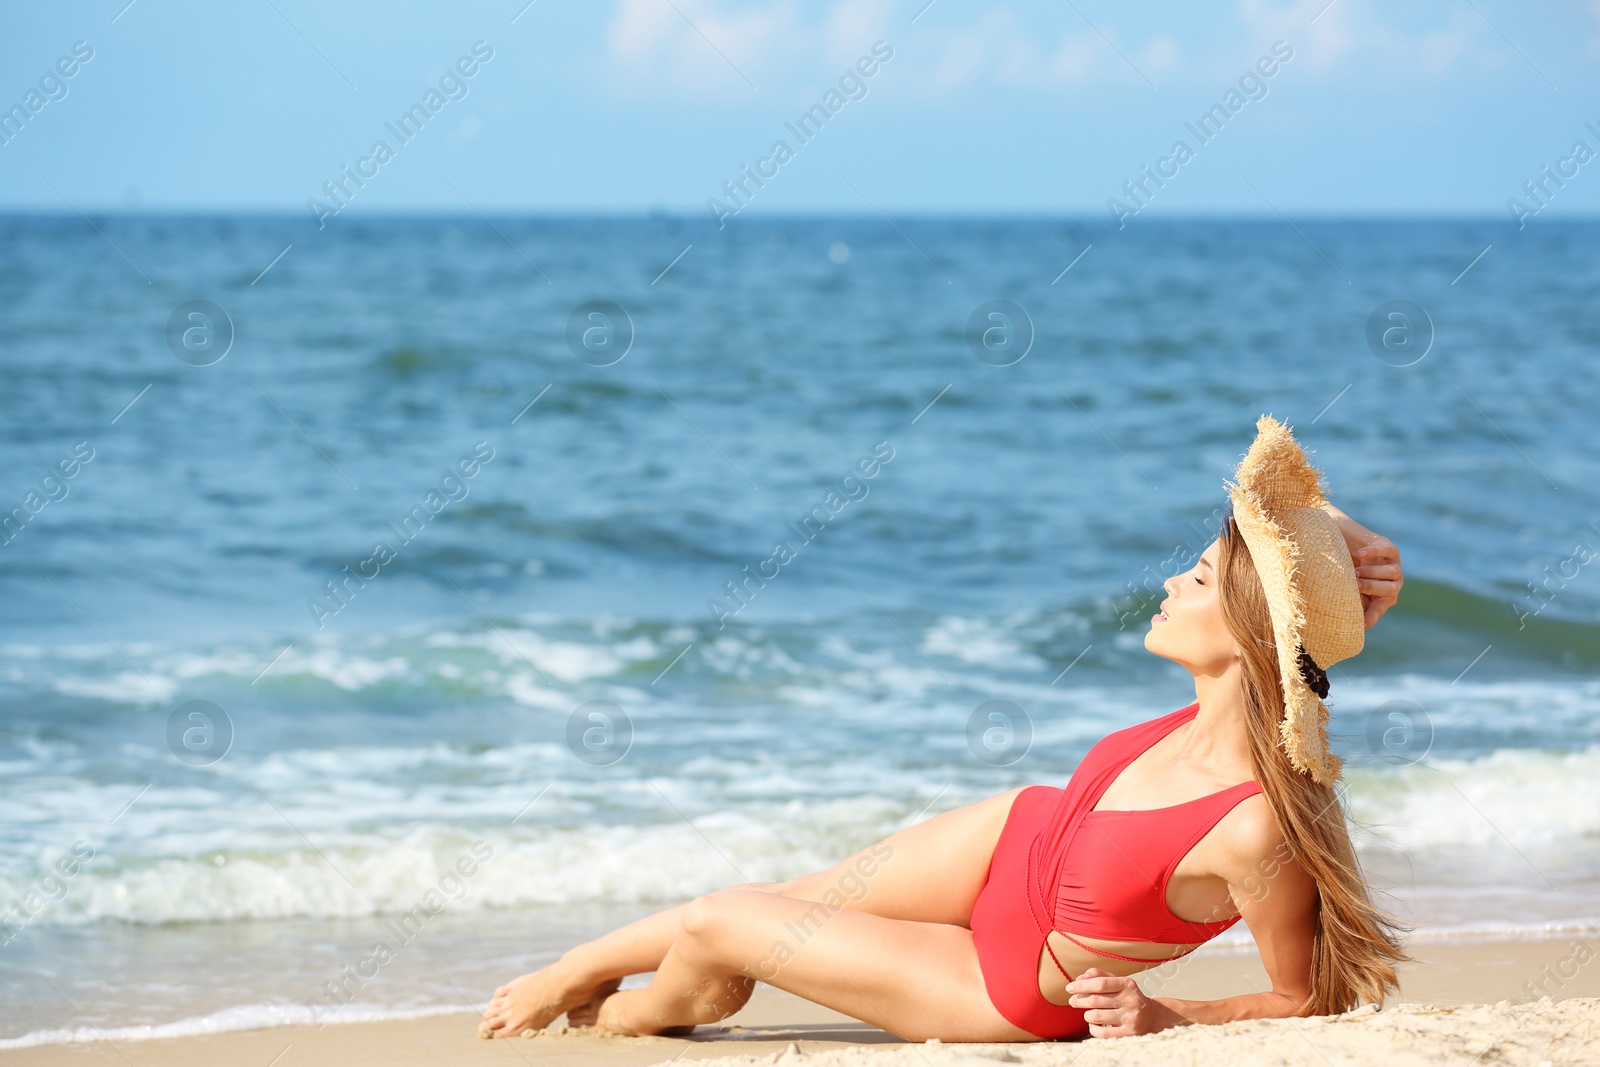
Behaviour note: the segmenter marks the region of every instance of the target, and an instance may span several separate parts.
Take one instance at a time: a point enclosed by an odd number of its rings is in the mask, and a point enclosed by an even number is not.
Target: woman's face
[[[1223,618],[1218,597],[1220,542],[1214,540],[1202,554],[1193,568],[1162,583],[1167,595],[1161,606],[1162,611],[1152,618],[1144,643],[1149,651],[1178,663],[1196,675],[1221,673],[1238,660],[1239,650]]]

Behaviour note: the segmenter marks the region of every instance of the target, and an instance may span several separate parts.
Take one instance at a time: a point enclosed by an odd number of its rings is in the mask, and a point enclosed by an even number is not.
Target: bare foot
[[[627,1010],[630,1003],[637,1000],[641,990],[617,991],[597,1001],[594,1007],[594,1019],[591,1025],[600,1033],[628,1036],[687,1036],[695,1030],[695,1024],[662,1027],[637,1023],[631,1020]]]
[[[610,979],[594,985],[574,986],[561,972],[559,963],[521,976],[498,988],[483,1015],[480,1030],[492,1037],[514,1037],[529,1029],[542,1029],[563,1013],[604,996],[603,990],[615,989],[620,980]]]

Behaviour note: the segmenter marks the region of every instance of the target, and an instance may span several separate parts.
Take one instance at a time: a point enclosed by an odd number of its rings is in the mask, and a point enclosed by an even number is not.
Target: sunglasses
[[[1220,536],[1224,539],[1229,539],[1235,526],[1234,519],[1234,510],[1233,499],[1229,496],[1219,527]]]

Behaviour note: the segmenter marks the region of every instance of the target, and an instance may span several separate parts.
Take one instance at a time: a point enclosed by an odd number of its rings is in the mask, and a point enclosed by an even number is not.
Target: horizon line
[[[238,217],[308,221],[305,210],[255,207],[106,207],[84,206],[81,213],[108,216],[193,218]],[[503,216],[558,219],[609,217],[688,220],[708,215],[703,209],[679,209],[663,207],[573,208],[484,207],[484,211]],[[1503,211],[1451,211],[1395,209],[1296,209],[1296,218],[1359,221],[1364,220],[1509,221]],[[999,220],[1055,219],[1113,224],[1103,210],[1051,210],[1009,211],[933,209],[895,210],[900,218]],[[1218,210],[1175,212],[1139,219],[1138,226],[1167,221],[1283,221],[1277,212]],[[739,224],[789,220],[868,220],[882,217],[873,211],[819,209],[764,213],[739,219]],[[350,219],[439,218],[482,218],[478,211],[447,208],[404,206],[351,214]],[[0,206],[0,218],[79,218],[80,212],[53,207]],[[1567,221],[1600,221],[1600,211],[1569,210],[1549,213],[1548,218]],[[705,217],[707,225],[717,220]]]

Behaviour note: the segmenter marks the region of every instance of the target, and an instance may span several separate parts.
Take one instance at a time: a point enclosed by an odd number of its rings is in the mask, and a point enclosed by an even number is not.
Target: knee
[[[692,942],[707,943],[713,941],[725,927],[729,914],[736,902],[737,890],[720,890],[691,900],[685,907],[680,920],[680,930]]]
[[[682,913],[680,923],[681,932],[692,937],[700,937],[708,933],[715,920],[716,905],[711,895],[704,895],[693,899],[686,904]]]
[[[741,921],[748,916],[753,893],[738,889],[726,889],[690,900],[681,915],[679,932],[672,945],[672,950],[681,957],[697,966],[714,967],[729,963],[737,956]]]

